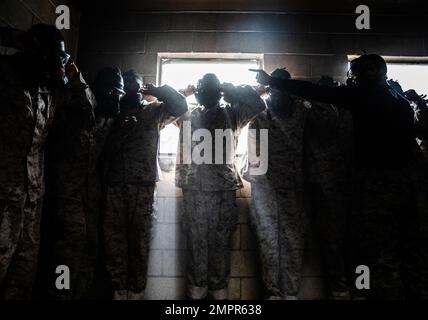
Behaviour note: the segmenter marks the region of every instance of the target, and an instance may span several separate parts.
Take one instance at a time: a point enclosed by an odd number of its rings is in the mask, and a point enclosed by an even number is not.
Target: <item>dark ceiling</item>
[[[119,10],[122,11],[275,11],[298,12],[328,12],[353,13],[358,5],[363,4],[368,5],[372,12],[379,13],[414,13],[416,14],[427,13],[427,0],[324,0],[154,0],[150,1],[144,0],[93,0],[89,1],[85,0],[73,0],[82,11],[90,11],[95,12]]]

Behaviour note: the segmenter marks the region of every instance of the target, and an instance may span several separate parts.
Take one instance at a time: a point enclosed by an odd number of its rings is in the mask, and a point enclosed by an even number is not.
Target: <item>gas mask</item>
[[[205,74],[202,79],[199,80],[198,83],[195,94],[195,98],[199,104],[205,106],[203,107],[210,108],[216,106],[219,102],[222,96],[221,85],[219,80],[216,75],[212,74]]]
[[[347,86],[369,85],[384,82],[386,81],[387,70],[387,66],[385,60],[381,56],[374,54],[365,54],[351,61],[350,69],[347,74]]]
[[[120,102],[123,96],[125,95],[123,78],[119,69],[117,68],[103,68],[97,75],[94,84],[94,91],[97,101],[97,114],[104,116],[108,118],[113,118],[117,116],[120,112]]]
[[[70,60],[70,56],[65,50],[65,46],[63,42],[57,44],[57,47],[51,48],[41,53],[42,67],[43,72],[44,70],[44,77],[50,82],[54,84],[64,85],[68,83],[69,80],[66,75],[66,66]]]
[[[278,113],[283,114],[291,115],[293,111],[291,108],[292,104],[291,105],[292,100],[288,92],[282,91],[269,87],[269,97],[267,100],[267,107],[274,112]],[[284,68],[278,68],[271,73],[272,77],[286,80],[291,79],[290,73]]]
[[[66,74],[66,67],[70,60],[70,55],[65,50],[65,45],[64,40],[59,30],[52,26],[42,24],[35,25],[26,33],[24,43],[25,51],[32,61],[35,61],[36,65],[32,69],[36,69],[42,78],[47,84],[52,86],[65,85],[68,81]]]
[[[124,86],[124,90],[126,94],[121,102],[121,109],[122,111],[131,109],[137,107],[141,105],[143,98],[143,94],[142,96],[141,90],[143,86],[143,76],[135,71],[133,70],[129,70],[123,74]]]

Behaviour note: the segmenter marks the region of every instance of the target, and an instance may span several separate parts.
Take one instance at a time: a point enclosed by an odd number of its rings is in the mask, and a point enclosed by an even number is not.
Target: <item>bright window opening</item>
[[[427,57],[407,57],[383,56],[387,63],[388,69],[387,78],[398,81],[404,91],[411,89],[413,89],[420,94],[428,94],[428,61]],[[347,61],[351,61],[359,56],[349,55]],[[349,62],[348,67],[349,69],[350,64]]]
[[[417,93],[422,94],[428,94],[428,64],[414,64],[392,63],[388,63],[388,78],[390,79],[397,80],[400,84],[403,90],[406,91],[410,89],[414,89]]]
[[[167,84],[177,90],[184,89],[188,84],[196,85],[199,79],[206,73],[212,73],[216,74],[222,83],[227,82],[236,85],[240,85],[244,84],[251,85],[257,85],[254,73],[249,71],[252,67],[254,69],[262,67],[261,59],[250,58],[246,59],[219,59],[169,58],[161,58],[159,74],[160,78],[160,85]],[[179,136],[179,129],[174,125],[169,125],[161,131],[160,142],[160,156],[176,155]],[[240,136],[237,151],[238,156],[245,154],[247,147],[247,133],[248,127],[244,129]],[[189,105],[196,103],[194,96],[187,97]]]

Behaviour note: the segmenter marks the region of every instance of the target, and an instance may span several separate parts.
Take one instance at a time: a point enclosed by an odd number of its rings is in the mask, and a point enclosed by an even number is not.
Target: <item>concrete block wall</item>
[[[32,25],[40,23],[54,24],[57,17],[55,10],[58,5],[68,5],[70,9],[70,30],[61,30],[65,39],[68,52],[74,57],[76,56],[78,46],[79,28],[81,14],[71,0],[2,0],[0,3],[0,26],[8,26],[24,30],[28,30]],[[14,50],[2,47],[0,47],[0,54],[12,54]]]
[[[310,79],[317,79],[320,75],[327,74],[343,80],[347,67],[347,54],[361,54],[363,49],[370,53],[377,53],[390,56],[426,56],[428,52],[428,35],[424,24],[428,16],[425,10],[414,11],[411,15],[402,13],[384,14],[380,12],[371,14],[371,30],[360,31],[355,28],[355,7],[351,2],[342,13],[336,13],[321,11],[317,12],[225,11],[174,11],[175,6],[164,7],[172,11],[141,11],[137,10],[100,12],[88,14],[89,18],[83,18],[80,58],[79,63],[87,73],[87,78],[91,79],[97,70],[104,66],[113,64],[125,69],[132,67],[146,75],[149,80],[155,81],[157,74],[157,56],[159,52],[194,52],[237,53],[264,53],[264,63],[268,72],[279,66],[286,66],[295,77]]]
[[[146,291],[146,299],[185,299],[186,238],[181,229],[180,220],[183,208],[181,189],[174,187],[174,172],[165,173],[162,181],[158,183],[156,200],[157,214],[157,219],[153,229],[153,238],[150,252],[148,285]],[[241,299],[250,300],[262,298],[262,285],[260,277],[260,263],[259,263],[255,237],[249,223],[248,213],[251,194],[250,184],[245,182],[245,188],[237,192],[237,202],[239,214],[239,224],[233,236],[231,255],[231,276],[229,284],[229,299],[237,300]],[[300,294],[301,299],[325,299],[325,292],[321,262],[315,238],[308,237],[308,250],[305,250],[302,287]]]
[[[315,80],[326,73],[342,81],[347,69],[347,55],[360,54],[362,48],[368,52],[391,56],[428,56],[427,11],[413,9],[419,1],[365,1],[373,11],[371,18],[372,30],[358,31],[355,27],[355,9],[359,2],[354,0],[342,1],[281,1],[267,0],[263,1],[217,0],[197,1],[187,0],[179,1],[161,0],[151,3],[143,1],[123,0],[118,7],[110,7],[104,11],[98,6],[83,13],[78,64],[84,72],[87,79],[91,80],[101,67],[115,65],[124,70],[133,68],[144,74],[147,82],[156,83],[158,54],[167,52],[262,53],[265,70],[270,71],[278,67],[287,67],[294,77]],[[148,299],[180,299],[184,297],[185,239],[179,227],[179,215],[182,208],[181,192],[173,186],[172,175],[166,175],[165,180],[159,183],[158,198],[159,216],[152,245],[147,295]],[[237,201],[240,211],[240,225],[235,235],[232,253],[232,272],[230,284],[230,299],[253,299],[261,296],[260,270],[254,245],[254,237],[248,224],[248,207],[251,186],[247,185],[245,189],[239,192]],[[300,296],[305,299],[325,299],[326,291],[318,241],[314,227],[310,224],[304,253],[303,280]]]
[[[155,224],[150,257],[148,286],[146,291],[148,299],[183,299],[185,294],[186,248],[186,238],[181,228],[180,221],[183,208],[181,189],[174,187],[174,172],[164,173],[163,180],[158,183],[156,206],[157,206],[157,220]],[[229,286],[229,298],[234,299],[255,299],[259,297],[260,287],[257,268],[258,264],[254,238],[250,230],[248,222],[248,195],[238,190],[237,199],[239,211],[239,224],[234,234],[231,255],[231,278]],[[249,189],[248,183],[245,188]]]

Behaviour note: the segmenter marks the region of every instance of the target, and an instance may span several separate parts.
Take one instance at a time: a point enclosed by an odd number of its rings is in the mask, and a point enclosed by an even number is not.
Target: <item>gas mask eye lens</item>
[[[63,66],[66,66],[70,60],[70,55],[64,52],[61,58]]]

